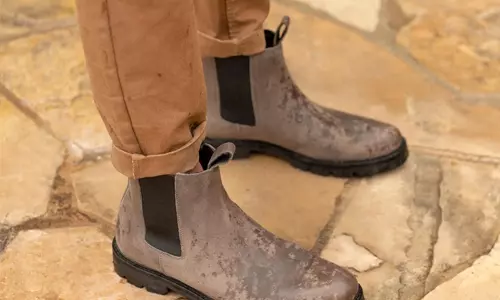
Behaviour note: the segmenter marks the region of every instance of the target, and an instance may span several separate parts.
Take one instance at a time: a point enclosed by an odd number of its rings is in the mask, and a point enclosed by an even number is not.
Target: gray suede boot
[[[229,199],[222,185],[218,166],[231,160],[234,152],[234,144],[224,144],[214,151],[212,147],[205,145],[200,152],[201,162],[205,170],[201,173],[168,175],[129,181],[119,212],[116,237],[113,243],[114,271],[134,285],[155,293],[166,294],[170,291],[175,291],[190,300],[220,299],[231,300],[363,300],[363,293],[355,278],[345,270],[308,252],[295,244],[278,238],[261,227]]]
[[[241,56],[225,58],[204,58],[204,66],[208,95],[208,124],[207,141],[215,145],[231,142],[237,146],[236,158],[248,157],[251,153],[261,153],[275,156],[290,162],[295,167],[323,175],[331,175],[343,177],[366,176],[393,169],[403,164],[406,160],[408,153],[406,144],[398,129],[388,124],[322,107],[311,102],[296,85],[289,74],[283,55],[281,42],[287,32],[289,20],[286,16],[276,32],[266,31],[267,49],[262,53],[252,56]]]

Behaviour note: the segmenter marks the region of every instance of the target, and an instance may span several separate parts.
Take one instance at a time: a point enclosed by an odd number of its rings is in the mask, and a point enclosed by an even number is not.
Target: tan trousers
[[[95,103],[113,141],[112,160],[115,167],[126,176],[134,178],[149,177],[191,170],[198,163],[198,150],[205,136],[206,118],[206,94],[201,59],[201,55],[220,57],[255,54],[263,51],[265,44],[262,25],[269,12],[269,0],[77,0],[78,17]]]

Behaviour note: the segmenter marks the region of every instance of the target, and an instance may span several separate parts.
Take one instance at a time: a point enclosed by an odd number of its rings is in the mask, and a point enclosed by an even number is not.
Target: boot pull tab
[[[232,160],[236,149],[235,145],[231,143],[224,143],[217,148],[213,154],[208,164],[207,169],[211,169],[224,164],[227,163]]]
[[[274,38],[274,42],[273,40],[275,46],[279,44],[285,37],[288,31],[288,29],[290,25],[290,17],[288,16],[284,16],[281,22],[276,30]]]

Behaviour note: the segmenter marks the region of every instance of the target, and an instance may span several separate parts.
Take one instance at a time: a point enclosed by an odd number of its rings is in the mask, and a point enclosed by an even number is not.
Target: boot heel
[[[162,295],[166,295],[171,291],[165,282],[165,281],[130,261],[122,255],[119,250],[115,241],[113,241],[113,257],[114,269],[117,274],[121,277],[125,279],[131,284],[139,288],[145,288],[149,292]]]

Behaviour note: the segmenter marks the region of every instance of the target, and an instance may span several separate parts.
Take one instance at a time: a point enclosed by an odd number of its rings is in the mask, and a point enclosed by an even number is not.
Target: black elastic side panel
[[[250,58],[246,56],[237,56],[226,58],[215,58],[220,92],[220,103],[221,117],[227,121],[244,125],[254,126],[256,121],[253,108],[251,88],[250,77]]]
[[[176,256],[181,256],[181,248],[177,218],[175,195],[175,176],[164,175],[162,176],[139,179],[139,184],[141,189],[143,214],[145,223],[146,231],[145,239],[150,245],[160,250]]]

